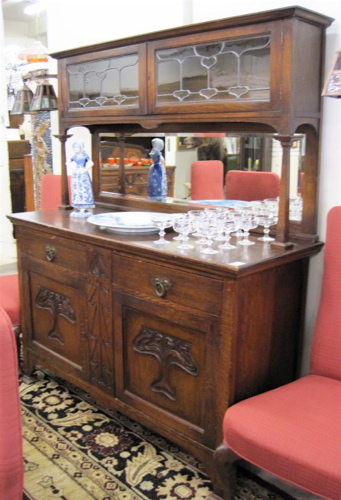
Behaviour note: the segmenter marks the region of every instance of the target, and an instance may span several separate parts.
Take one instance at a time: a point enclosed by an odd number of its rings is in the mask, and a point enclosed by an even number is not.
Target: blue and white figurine
[[[69,216],[73,218],[88,218],[91,214],[88,209],[95,207],[91,180],[89,173],[89,171],[93,165],[93,163],[89,156],[84,149],[84,143],[77,139],[72,146],[74,153],[67,165],[70,172],[71,170],[71,205],[76,209]]]
[[[152,149],[150,155],[153,160],[153,165],[149,168],[148,187],[148,195],[149,199],[156,201],[165,201],[167,194],[167,182],[165,165],[165,161],[163,156],[161,152],[164,148],[164,141],[159,138],[154,138],[152,141]]]

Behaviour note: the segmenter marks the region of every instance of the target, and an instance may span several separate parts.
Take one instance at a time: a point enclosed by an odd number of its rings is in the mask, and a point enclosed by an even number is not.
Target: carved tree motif
[[[184,341],[151,329],[146,327],[142,327],[133,344],[134,350],[143,354],[152,355],[157,358],[160,366],[160,375],[158,379],[151,384],[152,391],[164,393],[170,399],[176,401],[176,394],[171,386],[169,378],[169,369],[170,365],[176,365],[191,375],[196,376],[199,370],[196,362],[190,351],[191,347],[190,343]]]
[[[41,308],[47,309],[51,313],[53,320],[53,328],[48,332],[48,336],[62,344],[64,344],[64,337],[58,326],[58,317],[62,316],[70,322],[75,323],[76,319],[75,314],[70,302],[70,299],[64,295],[53,291],[41,286],[39,289],[36,299],[36,305]]]

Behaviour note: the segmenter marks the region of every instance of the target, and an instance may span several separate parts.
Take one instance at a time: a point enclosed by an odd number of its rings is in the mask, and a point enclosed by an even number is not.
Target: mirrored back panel
[[[230,171],[237,171],[264,173],[271,173],[280,179],[281,173],[282,149],[279,141],[275,140],[273,135],[265,133],[259,134],[199,133],[189,132],[185,133],[144,133],[129,135],[110,133],[99,133],[98,155],[100,192],[102,196],[106,193],[113,193],[140,196],[152,201],[148,187],[152,163],[152,140],[156,137],[162,139],[164,147],[162,152],[167,183],[167,196],[165,202],[171,198],[183,204],[206,202],[210,204],[222,204],[222,199],[229,199],[232,191],[229,187]],[[297,140],[291,149],[290,172],[290,192],[291,204],[302,208],[305,158],[305,135],[297,135]],[[193,162],[203,162],[199,165],[215,168],[215,163],[211,160],[219,160],[222,164],[219,180],[221,194],[215,199],[210,194],[218,191],[211,189],[215,171],[205,170],[199,197],[197,190],[193,193],[192,186],[193,175]],[[245,199],[245,188],[239,192],[233,189],[233,199]],[[252,182],[267,182],[269,175],[252,176]],[[267,196],[265,185],[262,191],[253,190],[256,197],[258,192],[264,197],[273,197],[274,190],[268,191],[271,196]],[[290,215],[291,220],[300,220],[301,212],[296,209]]]

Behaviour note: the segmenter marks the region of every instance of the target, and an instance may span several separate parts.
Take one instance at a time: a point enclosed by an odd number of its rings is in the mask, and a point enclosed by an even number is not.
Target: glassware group
[[[166,228],[171,226],[178,235],[171,239],[178,242],[178,249],[187,250],[198,248],[199,253],[208,255],[215,254],[222,250],[236,249],[237,245],[248,246],[255,244],[255,239],[250,239],[250,231],[260,226],[263,227],[263,235],[257,238],[261,242],[270,242],[274,240],[270,233],[270,227],[278,223],[278,199],[267,199],[262,201],[248,202],[236,202],[233,208],[219,207],[207,207],[201,210],[191,210],[185,214],[174,214],[169,217],[154,219],[155,225],[160,229],[159,238],[155,243],[161,245],[171,241],[164,238]],[[231,236],[235,236],[235,242],[231,243]]]

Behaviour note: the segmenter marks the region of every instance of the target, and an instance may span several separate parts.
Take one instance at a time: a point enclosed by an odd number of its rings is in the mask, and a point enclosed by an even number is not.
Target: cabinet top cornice
[[[51,55],[52,58],[61,59],[67,57],[85,54],[91,52],[96,52],[108,49],[159,40],[163,39],[212,31],[229,28],[233,28],[290,18],[295,18],[303,21],[321,26],[326,28],[331,25],[334,19],[329,17],[299,6],[293,6],[279,9],[264,11],[238,16],[193,24],[186,25],[170,29],[133,36],[127,38],[114,40],[88,46],[84,46],[53,53]]]

